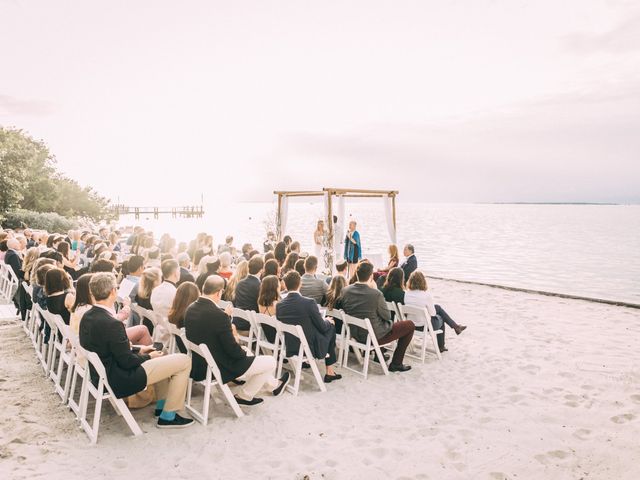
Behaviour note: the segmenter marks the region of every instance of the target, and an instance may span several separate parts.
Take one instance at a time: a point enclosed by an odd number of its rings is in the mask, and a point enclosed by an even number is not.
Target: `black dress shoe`
[[[464,331],[467,327],[463,325],[456,325],[458,326],[454,327],[454,332],[455,330],[456,335],[458,335]]]
[[[389,361],[390,357],[390,355],[388,354],[384,354],[383,352],[383,356],[385,363]],[[379,358],[377,354],[374,354],[373,357],[373,361],[377,363],[380,363]]]
[[[241,380],[234,379],[230,381],[230,382],[236,385],[241,386],[245,384],[246,382],[242,380]]]
[[[443,347],[441,348],[440,349],[441,354],[443,352],[445,352],[449,350],[445,347]]]
[[[328,374],[324,376],[324,383],[330,383],[333,381],[339,380],[343,377],[339,374],[329,375]]]
[[[249,400],[247,400],[243,399],[236,395],[234,397],[237,403],[241,405],[252,406],[257,405],[263,402],[263,399],[258,397],[254,397],[253,399]]]
[[[157,428],[165,428],[167,429],[172,428],[184,428],[190,426],[194,423],[194,419],[186,418],[182,417],[176,413],[175,418],[170,421],[159,418],[157,422]]]
[[[289,372],[284,372],[281,377],[279,386],[271,393],[275,396],[278,396],[282,394],[285,390],[289,382],[291,377]]]
[[[405,372],[411,370],[412,366],[404,364],[399,364],[397,365],[392,363],[388,366],[388,370],[391,372]]]
[[[302,365],[302,369],[307,369],[311,368],[310,364],[307,362],[303,362]]]

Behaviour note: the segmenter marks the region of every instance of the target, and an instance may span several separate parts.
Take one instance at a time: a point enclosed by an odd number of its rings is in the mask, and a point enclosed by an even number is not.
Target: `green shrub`
[[[5,228],[9,228],[13,229],[20,228],[29,228],[54,232],[63,233],[78,227],[78,222],[74,220],[66,218],[56,213],[40,213],[23,209],[14,209],[3,214],[2,225]]]

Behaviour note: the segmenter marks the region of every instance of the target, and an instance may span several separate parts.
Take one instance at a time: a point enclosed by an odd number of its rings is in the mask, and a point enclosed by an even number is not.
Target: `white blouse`
[[[426,307],[428,312],[431,317],[436,316],[435,304],[432,296],[429,291],[415,290],[405,290],[404,304],[422,308]],[[422,318],[413,319],[410,315],[409,319],[413,321],[418,326],[424,326],[424,322]]]

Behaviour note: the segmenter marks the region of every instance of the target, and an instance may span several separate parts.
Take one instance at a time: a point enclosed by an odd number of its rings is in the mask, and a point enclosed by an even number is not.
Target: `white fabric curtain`
[[[280,228],[279,232],[280,236],[279,241],[286,235],[286,230],[288,215],[288,198],[285,194],[281,197],[280,216]]]
[[[334,214],[336,215],[337,221],[334,227],[334,251],[336,252],[335,259],[342,259],[344,255],[344,241],[345,231],[344,227],[345,211],[345,198],[341,195],[337,197],[337,208]]]
[[[391,243],[397,244],[397,234],[396,229],[393,222],[393,208],[392,197],[388,196],[383,197],[385,217],[386,219],[388,233]]]

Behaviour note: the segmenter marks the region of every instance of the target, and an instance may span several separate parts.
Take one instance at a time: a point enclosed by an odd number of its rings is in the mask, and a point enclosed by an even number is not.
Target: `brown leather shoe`
[[[457,336],[458,335],[464,331],[467,327],[463,325],[457,325],[454,329],[454,330]]]

